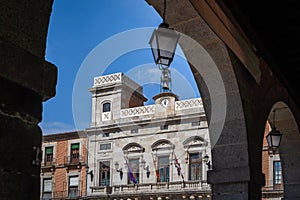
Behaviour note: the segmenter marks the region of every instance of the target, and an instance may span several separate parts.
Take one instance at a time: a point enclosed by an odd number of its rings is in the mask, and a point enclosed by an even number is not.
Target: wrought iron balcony
[[[51,199],[58,199],[56,200],[67,199],[79,199],[77,198],[81,197],[81,195],[80,190],[76,189],[77,190],[72,190],[68,192],[69,191],[57,191],[53,192],[53,198]]]
[[[51,167],[55,165],[56,163],[56,159],[54,158],[50,158],[52,159],[44,159],[44,162],[42,162],[42,167]]]
[[[81,155],[75,154],[70,156],[66,156],[65,155],[64,160],[65,165],[77,165],[82,163],[83,162],[82,157]]]

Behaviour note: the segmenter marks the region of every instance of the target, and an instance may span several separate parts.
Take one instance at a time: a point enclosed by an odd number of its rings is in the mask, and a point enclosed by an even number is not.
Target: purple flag
[[[135,184],[137,183],[136,179],[133,174],[127,161],[126,162],[128,168],[128,172],[130,180],[131,181]]]

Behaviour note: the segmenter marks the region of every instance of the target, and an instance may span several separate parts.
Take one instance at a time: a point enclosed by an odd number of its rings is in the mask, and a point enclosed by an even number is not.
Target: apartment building
[[[87,169],[86,160],[86,149],[87,141],[85,133],[82,131],[77,132],[72,132],[56,134],[47,135],[43,136],[42,150],[43,154],[41,165],[41,199],[45,200],[48,199],[77,199],[86,196],[86,173]]]

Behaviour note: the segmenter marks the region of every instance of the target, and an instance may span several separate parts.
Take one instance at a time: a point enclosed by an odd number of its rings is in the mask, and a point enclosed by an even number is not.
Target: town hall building
[[[210,199],[211,190],[207,182],[207,172],[212,167],[208,126],[201,98],[180,100],[178,96],[170,91],[163,91],[152,98],[156,102],[152,105],[143,105],[148,100],[143,94],[143,88],[138,84],[122,73],[116,73],[103,76],[95,77],[93,87],[89,90],[92,94],[92,115],[91,126],[86,129],[88,148],[88,158],[89,174],[87,178],[87,196],[91,199],[160,199]]]

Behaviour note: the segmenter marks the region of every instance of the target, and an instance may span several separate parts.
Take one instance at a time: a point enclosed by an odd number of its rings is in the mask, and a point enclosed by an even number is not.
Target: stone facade
[[[79,132],[73,132],[49,135],[43,136],[43,141],[42,145],[43,155],[41,165],[41,199],[45,200],[48,199],[75,199],[86,196],[86,175],[87,167],[86,154],[87,146],[85,134],[82,130]]]
[[[88,140],[89,151],[88,158],[89,168],[93,173],[93,179],[88,178],[88,185],[87,196],[92,199],[106,199],[110,197],[114,199],[180,199],[184,198],[197,199],[210,199],[210,187],[206,182],[206,172],[211,165],[209,161],[211,157],[208,127],[201,99],[199,98],[178,101],[178,96],[172,93],[161,93],[153,97],[155,104],[144,106],[143,102],[147,99],[142,95],[142,88],[124,75],[119,73],[95,78],[94,86],[90,90],[92,94],[92,120],[91,127],[86,129]],[[130,106],[131,99],[135,99],[135,106]],[[203,161],[208,156],[208,162]]]

